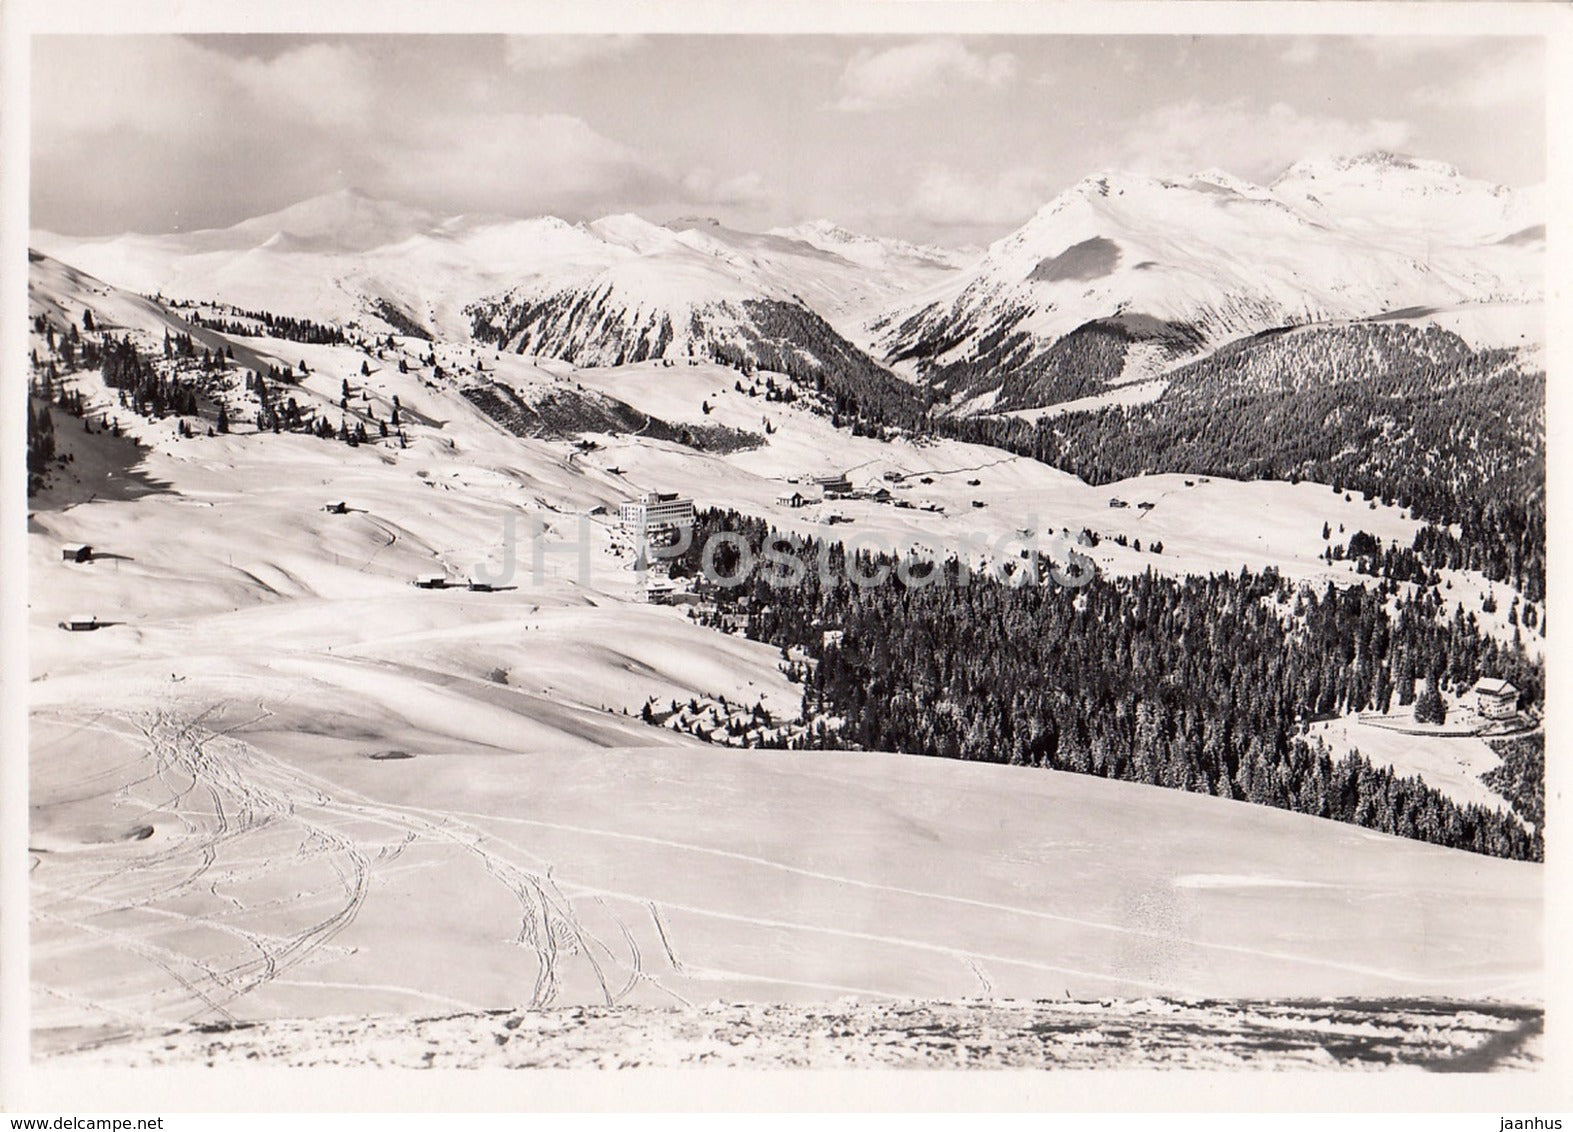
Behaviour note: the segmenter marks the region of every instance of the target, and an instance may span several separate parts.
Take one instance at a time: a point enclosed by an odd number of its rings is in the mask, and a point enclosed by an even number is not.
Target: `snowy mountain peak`
[[[1369,175],[1416,174],[1443,179],[1461,179],[1461,174],[1456,167],[1440,161],[1425,159],[1381,149],[1376,149],[1359,154],[1333,158],[1308,159],[1295,163],[1277,180],[1282,181],[1321,175],[1360,173]]]
[[[1541,291],[1537,196],[1466,178],[1444,163],[1379,152],[1344,159],[1301,162],[1267,188],[1217,169],[1175,180],[1112,170],[1086,177],[1051,200],[1019,229],[995,242],[975,265],[936,289],[888,310],[874,323],[882,357],[957,395],[972,396],[1042,369],[1055,345],[1083,328],[1119,320],[1126,344],[1108,349],[1123,354],[1130,341],[1153,342],[1166,351],[1190,351],[1272,327],[1370,315],[1412,307],[1439,308],[1457,304],[1534,302]]]
[[[829,249],[838,246],[877,242],[874,238],[854,232],[830,220],[822,218],[787,227],[772,228],[769,233],[789,238],[798,239],[811,244]]]
[[[1125,215],[1147,211],[1156,216],[1179,201],[1211,206],[1223,198],[1236,198],[1276,203],[1272,190],[1219,168],[1210,168],[1187,176],[1175,178],[1128,170],[1105,170],[1085,177],[1045,204],[1024,228],[1031,228],[1037,220],[1055,217],[1078,208],[1090,205],[1100,213],[1115,208]]]
[[[664,226],[674,231],[682,231],[692,229],[717,228],[723,227],[720,220],[714,217],[702,216],[681,216],[668,221]]]
[[[1227,190],[1241,197],[1259,199],[1270,197],[1270,190],[1262,186],[1221,169],[1213,167],[1195,173],[1190,177],[1187,187],[1206,190],[1210,187]]]
[[[1476,181],[1443,163],[1379,151],[1348,158],[1301,161],[1265,188],[1220,168],[1168,178],[1118,170],[1099,171],[1069,187],[980,255],[860,234],[824,218],[761,232],[737,231],[709,217],[683,216],[661,226],[629,212],[571,224],[559,218],[447,217],[343,188],[224,229],[164,236],[82,240],[34,233],[37,246],[119,285],[327,319],[365,320],[391,308],[441,335],[468,336],[481,306],[497,317],[496,338],[535,352],[604,359],[669,354],[736,340],[746,303],[813,313],[858,348],[872,348],[889,364],[948,384],[1003,380],[1085,325],[1118,320],[1126,335],[1192,350],[1265,328],[1424,306],[1534,300],[1542,286],[1543,206],[1538,195]]]
[[[872,236],[852,231],[827,219],[820,219],[791,226],[770,229],[768,234],[804,243],[827,252],[831,252],[863,267],[883,269],[900,262],[947,267],[958,267],[975,255],[970,250],[916,244],[896,238]]]
[[[294,249],[362,251],[394,243],[437,226],[438,218],[424,209],[376,198],[357,189],[347,188],[314,197],[227,228],[191,234],[191,239],[223,246],[259,246],[279,235]]]
[[[1366,231],[1382,230],[1451,242],[1491,240],[1543,220],[1542,205],[1535,191],[1525,192],[1465,176],[1456,167],[1442,162],[1377,151],[1349,158],[1299,161],[1271,184],[1273,195],[1306,214]]]
[[[644,255],[677,248],[680,244],[677,233],[667,227],[653,223],[633,213],[624,213],[605,216],[586,224],[586,230],[608,243]]]

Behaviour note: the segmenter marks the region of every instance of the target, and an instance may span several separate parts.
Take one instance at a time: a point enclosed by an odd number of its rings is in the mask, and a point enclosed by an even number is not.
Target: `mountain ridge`
[[[1028,222],[990,246],[972,269],[880,315],[873,327],[875,354],[958,400],[976,398],[1035,366],[1054,345],[1083,326],[1117,316],[1142,315],[1164,330],[1163,338],[1194,338],[1198,350],[1276,326],[1375,316],[1393,310],[1464,303],[1537,301],[1540,266],[1533,226],[1538,198],[1466,178],[1442,163],[1371,159],[1298,164],[1268,187],[1215,170],[1177,179],[1113,170],[1089,175],[1048,202]],[[1310,183],[1325,184],[1323,197],[1304,189]]]
[[[725,343],[759,362],[768,351],[745,344],[767,336],[750,324],[747,303],[791,305],[832,330],[836,337],[958,407],[1036,408],[1071,389],[1086,395],[1148,377],[1199,351],[1276,326],[1489,304],[1512,306],[1538,302],[1544,239],[1544,195],[1475,181],[1444,162],[1377,151],[1353,156],[1296,162],[1265,186],[1216,168],[1174,177],[1111,169],[1090,174],[1042,205],[1024,224],[975,254],[857,233],[824,218],[754,233],[731,228],[712,216],[682,216],[659,225],[630,212],[573,222],[557,217],[447,216],[343,188],[225,228],[167,235],[78,238],[35,232],[40,249],[119,285],[376,326],[389,308],[452,337],[471,337],[483,324],[490,343],[568,360],[693,356]],[[1092,342],[1099,327],[1119,329],[1100,343],[1094,379],[1074,377],[1079,341]],[[816,358],[814,343],[793,341],[785,349]]]

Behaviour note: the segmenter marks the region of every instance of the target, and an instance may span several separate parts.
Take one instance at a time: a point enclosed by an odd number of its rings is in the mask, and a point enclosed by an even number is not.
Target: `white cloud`
[[[703,169],[690,172],[644,149],[607,136],[579,116],[506,108],[486,84],[453,84],[440,92],[409,80],[409,60],[351,43],[305,43],[264,59],[229,54],[176,37],[148,38],[129,56],[126,45],[106,37],[50,41],[35,58],[33,180],[35,223],[88,231],[205,226],[254,215],[345,185],[445,211],[598,213],[639,208],[752,207],[771,199],[758,172],[722,175]],[[113,176],[84,175],[93,170],[113,170]]]
[[[1293,66],[1306,66],[1316,61],[1320,53],[1319,42],[1313,38],[1302,37],[1294,39],[1291,43],[1279,56],[1280,61],[1286,65]]]
[[[936,228],[975,228],[1019,225],[1034,213],[1053,195],[1053,186],[1047,174],[1037,168],[1019,167],[1008,169],[993,177],[981,177],[938,166],[927,171],[919,181],[912,197],[911,216]]]
[[[837,108],[846,111],[861,111],[938,100],[961,85],[995,89],[1003,88],[1013,82],[1017,74],[1016,58],[1006,51],[987,55],[973,50],[953,39],[932,39],[876,51],[865,48],[854,54],[839,79]]]
[[[1161,108],[1138,119],[1122,141],[1115,161],[1122,166],[1167,174],[1180,174],[1217,166],[1249,179],[1266,180],[1301,159],[1357,154],[1374,149],[1403,149],[1413,130],[1408,122],[1390,119],[1351,120],[1327,115],[1305,114],[1280,101],[1264,109],[1253,108],[1242,99],[1220,105],[1193,100]]]
[[[764,205],[772,199],[772,194],[766,189],[761,174],[753,171],[727,178],[719,177],[705,166],[691,171],[682,178],[682,187],[696,203],[733,207]]]
[[[368,56],[348,44],[307,43],[266,59],[228,56],[180,37],[149,37],[135,45],[135,54],[110,38],[84,37],[69,41],[55,40],[35,71],[34,127],[67,133],[87,128],[153,134],[222,132],[232,127],[216,109],[230,103],[276,117],[284,125],[344,125],[358,123],[369,111],[377,73]]]
[[[1415,103],[1451,109],[1496,110],[1515,104],[1526,104],[1544,96],[1544,53],[1539,47],[1512,51],[1479,61],[1472,68],[1449,70],[1447,79],[1417,89],[1413,95]]]
[[[356,148],[368,124],[377,131],[377,67],[368,55],[345,44],[305,43],[268,58],[234,57],[179,37],[83,37],[35,39],[32,110],[33,202],[41,223],[108,224],[113,231],[129,227],[202,226],[244,210],[259,212],[342,185],[347,154]]]
[[[1439,62],[1451,58],[1467,57],[1479,50],[1480,41],[1474,36],[1363,35],[1345,40],[1364,50],[1383,67],[1403,66],[1424,62]]]
[[[592,61],[625,54],[642,44],[646,37],[639,35],[539,35],[535,36],[510,36],[505,39],[504,55],[507,65],[514,70],[564,70]]]
[[[455,185],[465,186],[466,208],[518,213],[579,208],[594,212],[627,200],[648,199],[665,191],[671,178],[634,149],[600,134],[581,119],[570,115],[464,110],[422,119],[418,127],[404,126],[366,147],[361,156],[378,170],[368,189],[385,196],[435,202],[451,197]]]

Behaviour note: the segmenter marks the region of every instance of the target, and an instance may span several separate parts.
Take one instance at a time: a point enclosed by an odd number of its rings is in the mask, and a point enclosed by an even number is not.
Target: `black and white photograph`
[[[166,1071],[509,1070],[522,1091],[540,1070],[730,1070],[953,1071],[943,1081],[1158,1069],[1173,1085],[1225,1070],[1257,1083],[1314,1072],[1320,1107],[1373,1074],[1481,1111],[1570,1100],[1553,1049],[1568,886],[1557,888],[1548,613],[1548,384],[1568,294],[1549,283],[1558,232],[1554,79],[1569,12],[1560,6],[1360,5],[1392,19],[1317,23],[1313,5],[1265,5],[1258,23],[1084,5],[1061,29],[1045,9],[863,4],[752,25],[703,13],[566,25],[494,12],[228,25],[156,7],[147,21],[8,15],[6,315],[6,1016],[16,1080],[158,1080]],[[72,1112],[71,1095],[17,1085],[22,1107]],[[234,1094],[211,1107],[269,1108],[277,1097]]]

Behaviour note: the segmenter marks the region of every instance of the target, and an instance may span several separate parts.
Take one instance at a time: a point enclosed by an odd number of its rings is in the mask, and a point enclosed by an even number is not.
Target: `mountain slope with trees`
[[[1005,418],[938,418],[936,428],[947,436],[990,444],[1044,461],[1098,484],[1147,473],[1178,472],[1249,479],[1312,480],[1407,508],[1430,525],[1415,542],[1428,567],[1470,568],[1512,585],[1533,603],[1545,597],[1545,374],[1525,371],[1508,350],[1475,350],[1447,331],[1389,323],[1361,323],[1261,333],[1173,372],[1162,396],[1151,403],[1067,414],[1035,423]]]
[[[781,534],[760,519],[713,511],[703,514],[676,572],[699,572],[709,536],[732,531],[757,560],[768,546],[780,557],[741,586],[716,590],[719,607],[745,615],[748,636],[812,658],[803,674],[805,718],[840,721],[809,728],[803,745],[906,752],[937,757],[1028,765],[1181,789],[1277,807],[1494,856],[1540,860],[1541,839],[1510,812],[1457,805],[1432,788],[1355,756],[1337,760],[1303,734],[1311,718],[1390,707],[1395,696],[1410,699],[1418,682],[1457,691],[1489,672],[1512,680],[1532,705],[1544,694],[1543,670],[1523,653],[1488,640],[1462,610],[1452,613],[1428,590],[1409,598],[1386,587],[1318,588],[1285,582],[1273,571],[1174,578],[1149,573],[1070,588],[1020,582],[971,572],[957,561],[927,567]],[[733,575],[743,554],[736,543],[717,552],[711,568],[722,578]],[[858,585],[851,571],[881,582]]]

